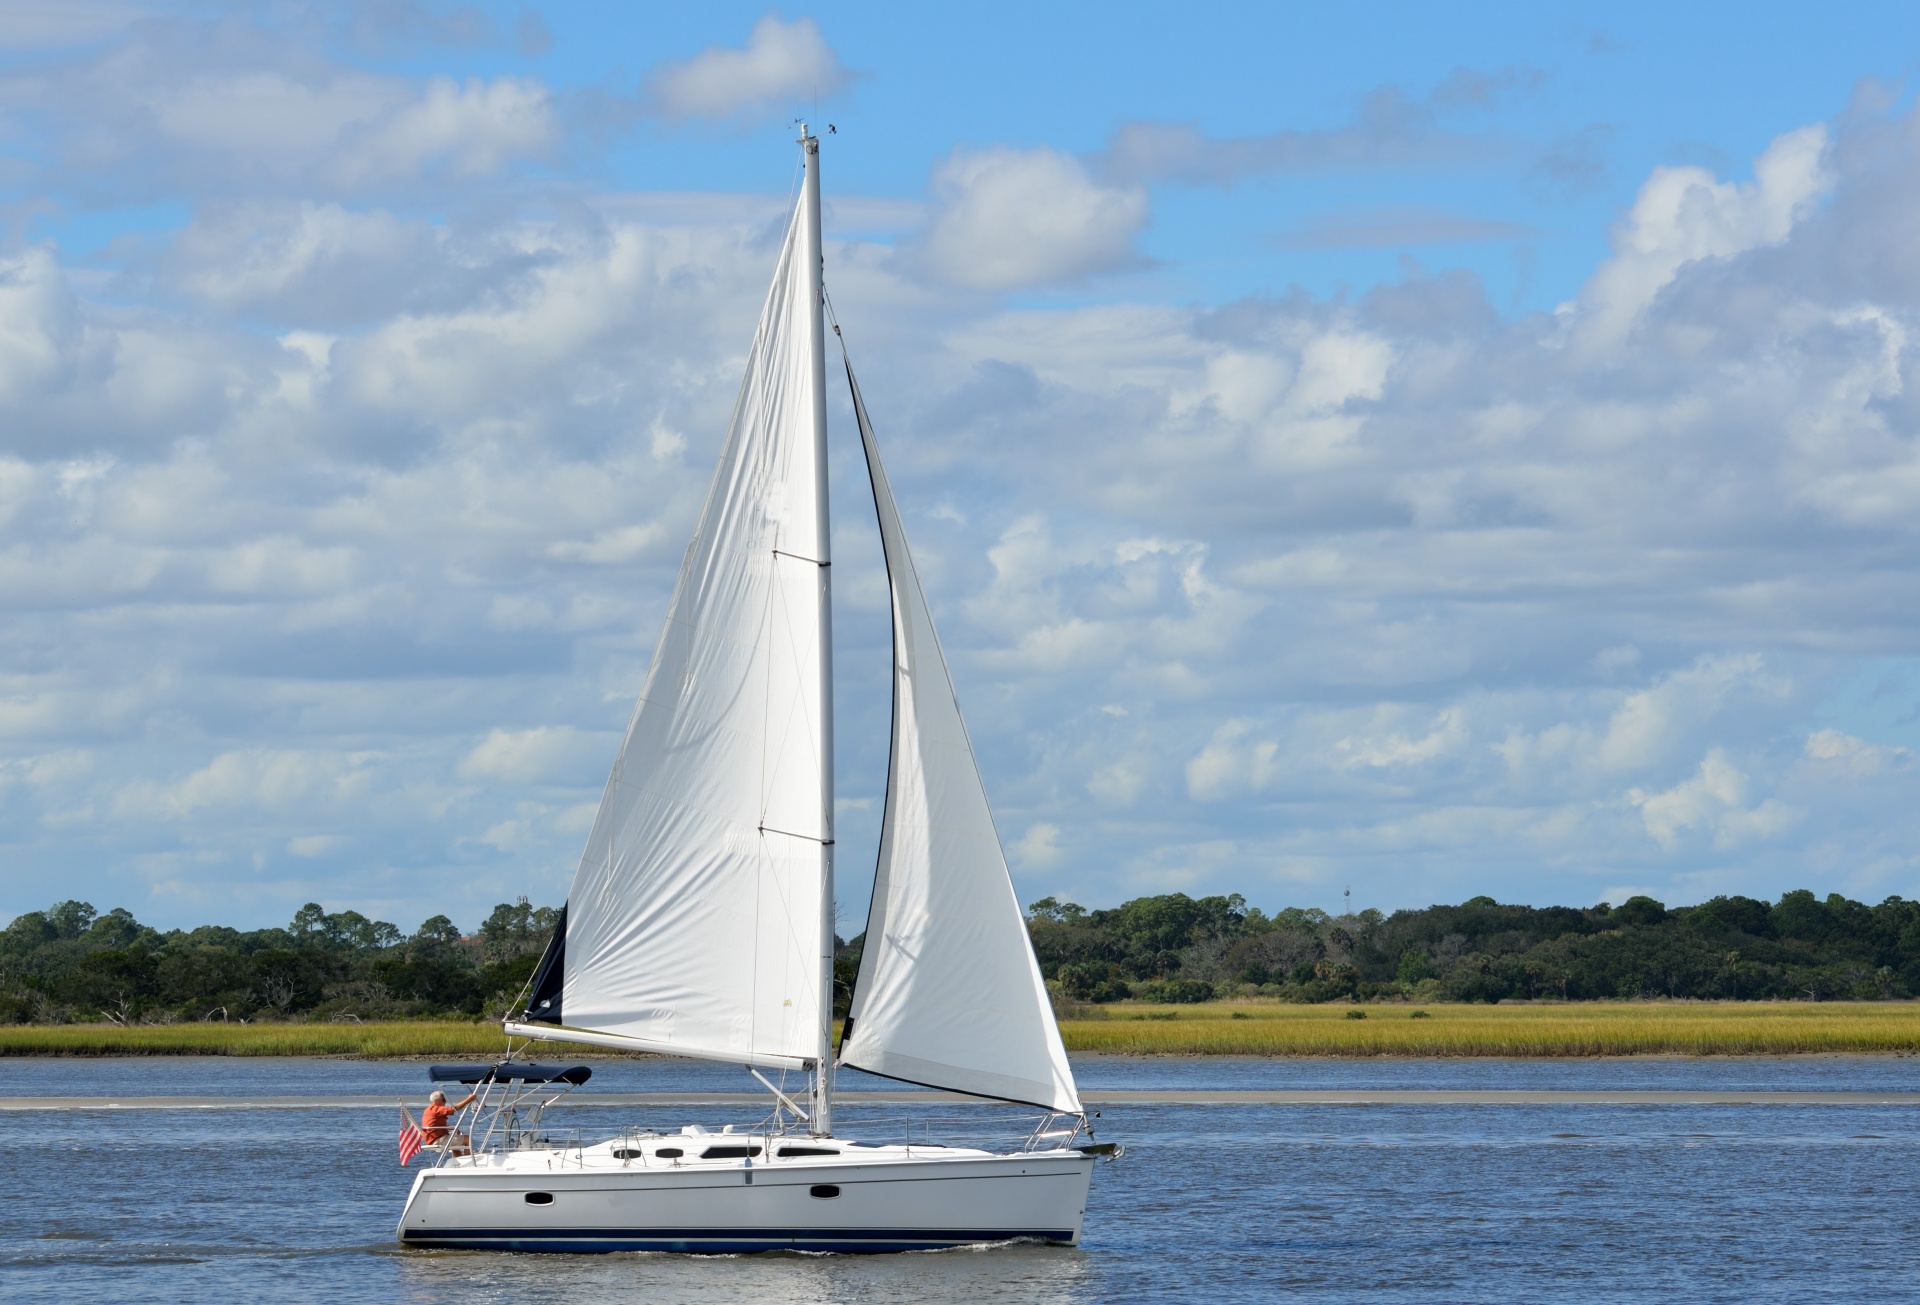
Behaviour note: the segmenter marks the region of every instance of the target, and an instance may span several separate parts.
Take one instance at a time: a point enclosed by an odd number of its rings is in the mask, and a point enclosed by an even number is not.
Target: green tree
[[[1782,938],[1806,942],[1821,942],[1835,932],[1835,922],[1830,911],[1810,890],[1801,889],[1785,893],[1770,913],[1770,921],[1776,935]]]
[[[1718,896],[1684,913],[1685,924],[1690,928],[1705,933],[1742,933],[1757,937],[1770,937],[1773,933],[1770,908],[1767,903],[1752,898],[1737,896]]]
[[[1071,902],[1062,903],[1051,895],[1027,906],[1027,913],[1030,919],[1050,921],[1063,924],[1073,924],[1085,919],[1087,911],[1079,905]]]
[[[1667,917],[1665,905],[1648,896],[1633,896],[1610,912],[1610,919],[1617,924],[1627,926],[1640,926],[1657,925]]]
[[[416,942],[428,944],[446,944],[457,943],[462,936],[459,930],[445,914],[438,914],[424,921],[414,936]]]
[[[318,941],[323,938],[327,914],[321,904],[309,902],[298,909],[290,922],[288,932],[301,942]]]
[[[1410,986],[1429,978],[1435,977],[1431,960],[1424,952],[1410,948],[1401,953],[1396,972],[1396,979],[1399,983]]]

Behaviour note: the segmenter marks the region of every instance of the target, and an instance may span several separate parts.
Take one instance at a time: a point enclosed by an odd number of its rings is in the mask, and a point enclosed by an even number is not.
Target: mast
[[[818,1135],[831,1135],[832,1029],[834,946],[834,794],[830,539],[825,388],[824,298],[818,139],[803,122],[801,139],[804,168],[804,233],[803,248],[808,294],[807,320],[812,388],[812,434],[815,452],[818,537],[814,544],[819,565],[819,668],[823,708],[820,721],[822,828],[825,834],[821,845],[820,1002],[817,1053],[811,1108],[810,1131]]]

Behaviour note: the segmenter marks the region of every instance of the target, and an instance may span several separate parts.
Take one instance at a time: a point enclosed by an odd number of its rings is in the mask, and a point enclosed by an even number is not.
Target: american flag
[[[425,1145],[425,1137],[408,1110],[401,1105],[402,1120],[398,1140],[400,1164],[405,1168]]]

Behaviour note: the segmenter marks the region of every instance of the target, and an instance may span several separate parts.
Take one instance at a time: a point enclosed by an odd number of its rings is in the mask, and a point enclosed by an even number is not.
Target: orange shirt
[[[425,1106],[422,1112],[422,1130],[427,1143],[436,1143],[446,1136],[449,1122],[456,1112],[455,1106],[445,1104],[433,1103]]]

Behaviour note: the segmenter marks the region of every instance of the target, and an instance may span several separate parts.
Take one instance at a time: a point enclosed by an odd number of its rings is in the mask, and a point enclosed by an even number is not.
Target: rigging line
[[[790,889],[793,882],[783,874],[773,877],[774,890],[779,898],[778,904],[782,911],[782,917],[787,927],[783,935],[787,944],[788,960],[790,964],[795,960],[797,944],[793,927],[794,913]],[[768,832],[799,838],[805,841],[815,841],[804,835],[793,835],[777,829],[770,830],[762,824],[760,831],[763,835]],[[763,840],[761,856],[769,855]],[[799,952],[798,957],[804,965],[805,953]]]
[[[767,856],[763,840],[755,850],[754,865],[753,946],[749,990],[754,995],[749,1008],[747,1035],[749,1047],[757,1050],[759,1046],[758,1025],[760,987],[759,974],[761,955],[761,912]]]
[[[762,823],[757,828],[760,833],[765,834],[770,833],[817,843],[823,846],[834,846],[836,840],[829,838],[825,839],[815,836],[784,830]]]
[[[530,1000],[532,986],[539,969],[537,961],[535,971],[531,972],[526,980],[518,991],[513,1001],[523,1015],[526,1014],[525,1004]],[[511,1055],[511,1035],[508,1039],[508,1054]],[[541,959],[545,959],[545,949],[542,950]],[[548,948],[552,941],[550,936]]]

